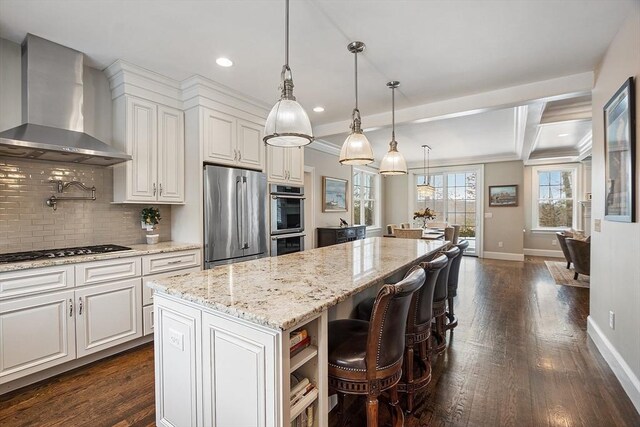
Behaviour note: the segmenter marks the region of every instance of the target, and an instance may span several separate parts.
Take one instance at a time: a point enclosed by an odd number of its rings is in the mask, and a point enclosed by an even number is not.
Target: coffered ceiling
[[[368,46],[360,61],[360,105],[365,126],[386,127],[390,121],[389,92],[384,83],[392,79],[401,80],[396,107],[407,112],[404,117],[400,114],[400,144],[412,159],[420,144],[430,136],[436,146],[450,134],[447,152],[470,154],[485,148],[484,155],[503,153],[513,141],[502,141],[514,127],[514,107],[559,94],[563,86],[574,95],[585,93],[587,74],[593,71],[634,2],[630,0],[509,0],[406,1],[402,0],[291,0],[291,61],[298,100],[308,109],[317,135],[330,142],[340,140],[353,106],[353,57],[345,48],[351,40],[363,40]],[[198,73],[269,105],[275,102],[283,58],[284,0],[242,1],[152,0],[1,0],[0,5],[0,37],[19,43],[28,31],[85,53],[93,66],[103,68],[120,58],[181,81]],[[430,105],[467,98],[475,100],[449,108],[429,110]],[[553,80],[553,91],[528,91],[529,84]],[[214,60],[222,55],[235,61],[233,68],[220,68]],[[428,126],[441,109],[454,118]],[[582,85],[558,84],[565,76],[577,76]],[[385,141],[387,131],[372,132],[372,139]],[[504,102],[495,102],[496,97],[481,97],[487,93],[500,93]],[[521,96],[509,98],[510,88],[521,88]],[[459,113],[471,109],[481,113],[478,117]],[[324,106],[323,114],[310,111],[314,106]]]

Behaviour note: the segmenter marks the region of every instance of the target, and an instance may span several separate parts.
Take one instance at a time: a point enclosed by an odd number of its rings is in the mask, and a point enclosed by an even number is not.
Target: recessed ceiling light
[[[318,113],[323,112],[325,111],[324,107],[320,106],[318,106],[313,108],[313,111]]]
[[[563,134],[558,134],[558,137],[565,137],[570,135],[567,133],[561,133]]]
[[[233,66],[233,62],[229,59],[224,57],[221,57],[216,59],[216,64],[222,67],[229,67]]]

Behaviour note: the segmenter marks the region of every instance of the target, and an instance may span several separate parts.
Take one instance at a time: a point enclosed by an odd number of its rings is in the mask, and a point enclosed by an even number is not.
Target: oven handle
[[[270,196],[275,200],[280,199],[294,199],[305,200],[306,198],[307,197],[301,196],[293,196],[289,195],[285,196],[279,195],[274,195]]]
[[[300,237],[304,237],[307,235],[304,233],[298,233],[294,234],[286,234],[282,235],[274,236],[271,237],[271,240],[277,240],[285,238]]]

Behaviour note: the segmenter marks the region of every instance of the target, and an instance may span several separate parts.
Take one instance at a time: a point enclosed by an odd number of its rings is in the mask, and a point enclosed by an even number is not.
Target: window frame
[[[532,166],[531,175],[531,204],[532,232],[554,232],[566,230],[572,228],[577,229],[579,222],[579,212],[578,208],[579,202],[579,196],[581,189],[580,164],[556,164],[554,165],[548,165]],[[573,200],[572,215],[572,225],[569,227],[565,226],[555,227],[550,227],[540,226],[539,221],[539,208],[540,196],[539,192],[540,188],[539,172],[553,172],[571,172],[572,197],[563,200]]]
[[[351,196],[353,208],[352,211],[352,224],[356,226],[355,219],[355,204],[356,200],[355,193],[356,186],[355,181],[355,174],[367,174],[373,176],[373,184],[374,188],[373,195],[374,198],[366,198],[362,197],[364,193],[360,191],[361,195],[358,199],[361,205],[359,222],[360,220],[364,224],[364,216],[363,201],[373,201],[374,205],[374,220],[372,225],[366,227],[367,231],[381,230],[381,180],[378,172],[366,169],[365,168],[353,167],[351,176],[352,180],[351,187]]]

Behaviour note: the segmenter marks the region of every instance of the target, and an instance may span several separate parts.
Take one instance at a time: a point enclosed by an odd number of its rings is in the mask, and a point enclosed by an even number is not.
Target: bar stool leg
[[[405,372],[406,383],[407,401],[407,412],[411,413],[413,410],[413,405],[414,391],[413,387],[414,379],[414,350],[413,345],[408,345],[405,349],[406,358],[404,359],[406,363]]]
[[[342,393],[338,392],[337,394],[338,400],[337,407],[338,405],[338,424],[340,427],[344,427],[345,425],[344,408],[344,398],[346,396]]]
[[[366,407],[367,411],[367,427],[378,427],[378,397],[375,395],[367,395],[367,403]]]
[[[402,427],[404,424],[404,415],[399,403],[397,384],[390,389],[390,402],[392,410],[392,423],[393,427]]]

